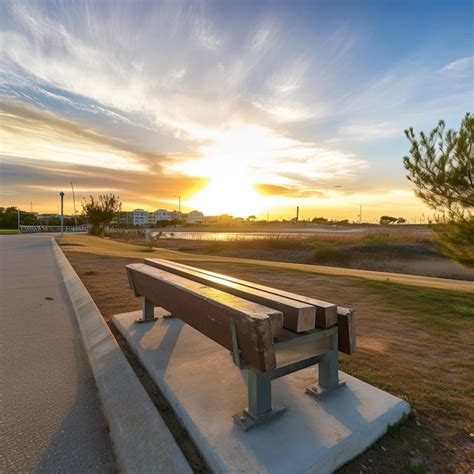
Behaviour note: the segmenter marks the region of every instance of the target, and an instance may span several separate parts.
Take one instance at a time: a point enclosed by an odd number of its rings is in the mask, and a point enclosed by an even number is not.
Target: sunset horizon
[[[311,3],[185,2],[141,3],[83,2],[58,4],[8,1],[1,4],[3,54],[0,67],[1,168],[0,206],[46,213],[57,211],[59,191],[65,191],[65,212],[73,214],[70,181],[75,183],[77,200],[105,193],[119,194],[123,209],[177,209],[176,195],[181,195],[183,211],[199,210],[208,215],[227,213],[239,217],[291,219],[298,205],[304,218],[320,217],[357,220],[361,204],[367,221],[376,221],[382,215],[402,216],[411,222],[434,213],[414,195],[411,183],[406,179],[402,159],[410,149],[403,130],[413,126],[416,132],[432,130],[442,118],[449,128],[457,128],[472,103],[473,66],[471,21],[472,5],[464,1],[410,3],[409,13],[396,2]]]

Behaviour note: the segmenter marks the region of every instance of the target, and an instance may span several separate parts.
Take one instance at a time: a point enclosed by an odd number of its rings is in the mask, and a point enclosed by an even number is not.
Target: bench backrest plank
[[[205,335],[228,349],[232,351],[231,318],[235,321],[239,346],[242,358],[249,364],[262,372],[274,369],[277,365],[273,345],[273,337],[281,330],[283,323],[283,314],[278,311],[187,279],[145,264],[131,264],[126,266],[130,283],[136,295],[144,297],[155,305],[168,310],[172,315],[181,319]]]
[[[264,305],[282,312],[284,316],[283,325],[286,328],[296,332],[302,332],[314,329],[315,327],[316,308],[310,304],[297,301],[261,290],[246,286],[221,278],[203,273],[192,267],[182,267],[170,261],[158,259],[147,259],[145,263],[152,266],[220,290],[233,295]]]
[[[338,320],[337,313],[337,306],[331,303],[278,289],[221,274],[180,263],[172,261],[161,259],[146,258],[144,263],[162,268],[167,264],[169,271],[174,272],[173,268],[178,268],[190,270],[212,277],[233,283],[242,287],[250,288],[283,298],[306,304],[314,307],[316,311],[315,319],[315,323],[311,329],[315,327],[324,329],[336,325]],[[289,327],[285,325],[289,329],[296,330]]]

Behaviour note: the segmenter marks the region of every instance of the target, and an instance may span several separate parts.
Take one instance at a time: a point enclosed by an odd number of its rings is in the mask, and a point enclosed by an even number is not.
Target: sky
[[[39,212],[57,212],[60,190],[65,191],[65,210],[72,213],[71,180],[75,187],[78,202],[83,197],[111,192],[119,195],[124,209],[177,209],[177,196],[181,196],[183,211],[198,209],[209,215],[225,213],[274,219],[293,217],[300,206],[300,216],[357,219],[362,204],[364,220],[372,221],[386,214],[413,219],[432,213],[416,198],[403,170],[402,158],[410,150],[403,129],[430,130],[443,118],[449,128],[457,128],[466,112],[474,112],[474,2],[457,0],[365,1],[164,1],[23,1],[3,0],[0,4],[0,206],[14,205]]]

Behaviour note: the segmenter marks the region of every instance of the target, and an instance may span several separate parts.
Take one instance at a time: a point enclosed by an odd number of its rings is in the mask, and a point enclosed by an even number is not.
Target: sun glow
[[[265,206],[264,197],[257,192],[250,181],[246,181],[239,177],[235,179],[229,176],[212,178],[203,190],[200,191],[196,194],[188,201],[188,205],[209,215],[217,215],[225,213],[240,217],[247,217],[251,214],[257,214],[263,211]]]
[[[288,140],[280,137],[263,127],[243,125],[239,124],[218,132],[211,138],[213,143],[200,147],[201,158],[177,162],[172,167],[173,171],[182,172],[189,175],[209,178],[207,186],[195,194],[187,202],[188,206],[202,211],[207,214],[219,214],[226,213],[241,217],[245,217],[263,212],[268,204],[268,199],[258,192],[254,187],[256,183],[260,182],[271,167],[271,159],[278,150],[288,146]]]

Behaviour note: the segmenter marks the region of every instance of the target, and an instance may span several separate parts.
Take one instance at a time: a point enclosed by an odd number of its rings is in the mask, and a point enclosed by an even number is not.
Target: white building
[[[196,210],[192,210],[194,211],[189,212],[186,217],[186,223],[191,224],[197,224],[202,223],[204,219],[204,214],[201,212]]]
[[[169,211],[170,219],[171,220],[177,220],[179,221],[183,219],[183,215],[181,212],[177,211]]]
[[[142,209],[136,209],[132,211],[131,212],[132,219],[131,220],[133,225],[138,226],[146,225],[149,223],[148,212]]]
[[[160,221],[168,221],[172,219],[170,211],[168,211],[164,209],[157,209],[157,210],[149,214],[149,222],[153,224],[154,224]]]

